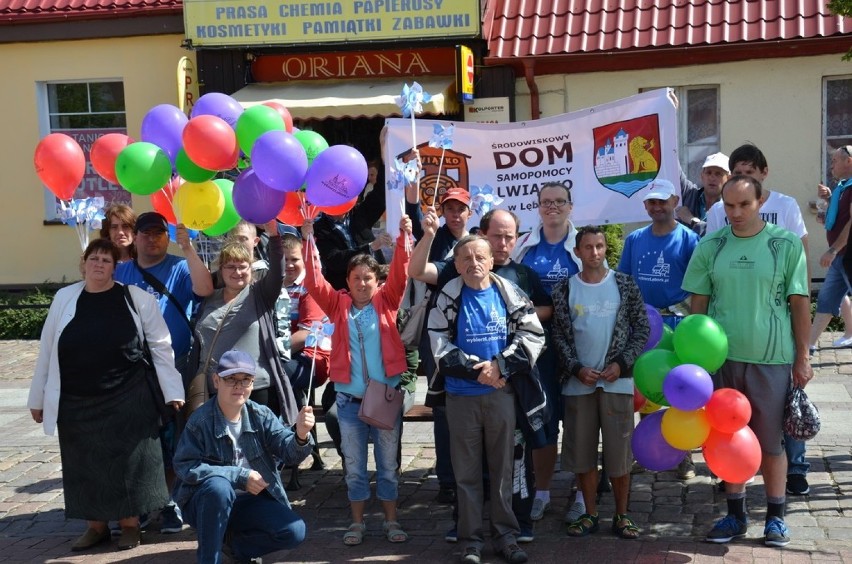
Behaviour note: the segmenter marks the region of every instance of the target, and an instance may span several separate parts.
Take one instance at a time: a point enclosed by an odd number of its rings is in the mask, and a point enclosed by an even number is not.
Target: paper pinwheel
[[[486,184],[481,187],[477,186],[471,186],[471,210],[480,217],[484,215],[496,206],[503,202],[503,199],[497,196],[493,188],[490,185]]]
[[[416,114],[423,113],[423,103],[428,103],[431,99],[431,95],[424,91],[419,83],[415,81],[410,87],[405,82],[400,96],[395,96],[395,103],[401,110],[404,118],[412,117]]]
[[[328,341],[334,332],[335,326],[333,323],[326,323],[315,321],[312,324],[305,342],[305,347],[312,347],[314,352],[311,362],[308,390],[311,389],[315,372],[316,360],[316,352],[319,347],[326,349],[330,348]]]
[[[443,150],[452,149],[453,143],[454,125],[450,125],[445,127],[441,124],[435,123],[433,126],[433,135],[428,143],[430,147],[436,148],[440,148]]]
[[[104,198],[99,196],[82,199],[77,199],[66,201],[60,200],[57,211],[60,220],[67,225],[74,227],[77,233],[79,241],[83,250],[88,246],[89,240],[88,230],[101,229],[102,222],[105,218],[103,211],[104,205]]]

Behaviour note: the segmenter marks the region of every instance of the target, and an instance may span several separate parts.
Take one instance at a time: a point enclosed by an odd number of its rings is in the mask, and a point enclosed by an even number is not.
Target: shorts
[[[839,316],[841,302],[850,290],[849,283],[843,265],[843,256],[835,256],[826,272],[824,281],[817,296],[816,313],[830,314],[835,316]]]
[[[762,450],[766,454],[774,456],[784,454],[783,437],[783,416],[787,392],[791,383],[791,365],[787,364],[772,365],[768,364],[758,364],[727,360],[713,377],[714,389],[726,387],[735,389],[743,393],[748,399],[752,408],[752,417],[748,424],[756,435]]]
[[[630,472],[633,459],[631,441],[634,425],[633,396],[626,394],[608,393],[597,387],[591,394],[576,396],[564,396],[564,411],[562,461],[562,468],[577,473],[585,473],[597,469],[598,460],[599,434],[602,438],[603,446],[604,466],[611,477],[622,477]]]

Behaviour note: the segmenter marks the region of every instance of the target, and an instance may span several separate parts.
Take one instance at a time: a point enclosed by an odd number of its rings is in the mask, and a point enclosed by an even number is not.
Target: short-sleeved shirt
[[[468,355],[474,355],[484,361],[489,361],[507,347],[507,309],[500,292],[494,284],[490,284],[487,288],[479,290],[464,285],[462,289],[458,322],[458,330],[454,344]],[[446,391],[453,394],[471,396],[488,394],[495,391],[494,387],[482,384],[475,380],[447,377],[445,384]]]
[[[552,305],[552,300],[550,296],[545,290],[538,275],[528,266],[511,260],[507,263],[502,265],[495,265],[492,271],[496,274],[510,281],[520,288],[536,307]],[[447,261],[437,261],[433,263],[438,271],[437,288],[442,288],[448,282],[459,275],[452,260]]]
[[[189,268],[186,259],[169,254],[158,264],[145,270],[161,282],[183,307],[180,312],[166,295],[162,295],[145,281],[141,272],[134,261],[128,261],[118,265],[115,274],[115,280],[125,284],[136,285],[154,296],[158,300],[159,306],[171,335],[172,345],[176,358],[180,358],[189,352],[191,344],[191,333],[187,322],[200,300],[193,292]]]
[[[680,287],[690,259],[699,240],[697,234],[677,223],[675,229],[666,235],[658,236],[653,233],[650,225],[635,231],[626,238],[618,269],[622,272],[631,275],[636,281],[645,302],[659,309],[665,308],[683,301],[690,295]]]
[[[694,294],[710,296],[708,314],[719,323],[727,334],[729,348],[728,359],[757,364],[791,364],[794,360],[794,343],[788,299],[791,295],[808,296],[807,267],[802,243],[796,235],[768,222],[759,233],[751,237],[739,237],[733,234],[729,225],[708,235],[698,245],[684,277],[683,289]]]
[[[351,369],[351,380],[347,383],[335,382],[335,390],[359,397],[363,397],[366,390],[368,378],[396,387],[400,382],[399,374],[387,376],[383,360],[380,326],[378,315],[373,305],[369,303],[362,309],[358,309],[352,306],[347,314],[348,322]],[[362,351],[362,337],[363,339],[363,354]]]
[[[796,200],[789,196],[773,190],[759,210],[761,218],[768,223],[776,225],[793,233],[801,239],[808,233],[803,219],[800,208]],[[724,208],[724,203],[719,201],[711,207],[707,214],[707,223],[706,234],[709,234],[729,224]]]
[[[570,277],[579,272],[579,267],[574,261],[569,251],[565,248],[566,238],[554,244],[548,243],[542,235],[540,241],[529,249],[523,257],[521,263],[530,267],[537,273],[547,294],[551,296],[553,287],[559,281]]]

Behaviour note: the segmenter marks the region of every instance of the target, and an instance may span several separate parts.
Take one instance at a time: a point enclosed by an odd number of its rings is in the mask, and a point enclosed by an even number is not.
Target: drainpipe
[[[540,115],[539,102],[539,91],[535,79],[534,67],[535,65],[535,60],[531,58],[524,58],[523,61],[525,78],[530,93],[531,115],[531,120],[539,119]]]

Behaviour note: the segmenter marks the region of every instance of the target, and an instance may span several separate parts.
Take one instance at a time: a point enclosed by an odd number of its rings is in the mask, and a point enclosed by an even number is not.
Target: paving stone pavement
[[[787,518],[793,542],[783,550],[764,547],[761,540],[765,501],[760,487],[747,488],[752,525],[749,538],[723,546],[700,542],[712,522],[725,512],[725,497],[716,491],[700,452],[694,455],[699,476],[683,484],[671,472],[637,474],[632,481],[630,514],[643,530],[639,541],[618,540],[604,526],[598,534],[582,539],[566,538],[562,518],[572,494],[573,475],[558,470],[554,478],[551,509],[536,526],[534,542],[525,546],[532,562],[629,562],[677,564],[691,562],[852,562],[852,424],[852,349],[821,349],[812,360],[817,377],[806,389],[822,411],[823,431],[808,445],[810,496],[788,498]],[[189,563],[195,560],[195,533],[186,527],[181,534],[159,535],[156,519],[143,535],[143,544],[134,550],[118,552],[113,544],[82,554],[69,552],[71,543],[85,528],[81,521],[64,519],[59,445],[54,437],[45,437],[24,406],[38,347],[37,341],[0,341],[0,425],[6,431],[0,434],[0,562],[46,562],[57,563],[146,562]],[[345,547],[340,540],[349,521],[347,497],[340,462],[321,423],[319,431],[325,471],[302,471],[300,490],[289,494],[294,505],[308,525],[308,540],[297,549],[265,556],[264,562],[450,562],[459,559],[459,546],[446,543],[442,537],[451,524],[451,507],[436,503],[437,481],[429,472],[435,457],[430,423],[407,423],[404,428],[399,509],[400,521],[411,537],[406,544],[389,544],[381,535],[381,509],[375,501],[368,506],[368,533],[361,547]],[[600,509],[602,523],[608,523],[614,508],[611,494],[603,494]],[[487,548],[483,555],[485,563],[503,561]],[[825,334],[820,343],[827,348],[837,335]]]

